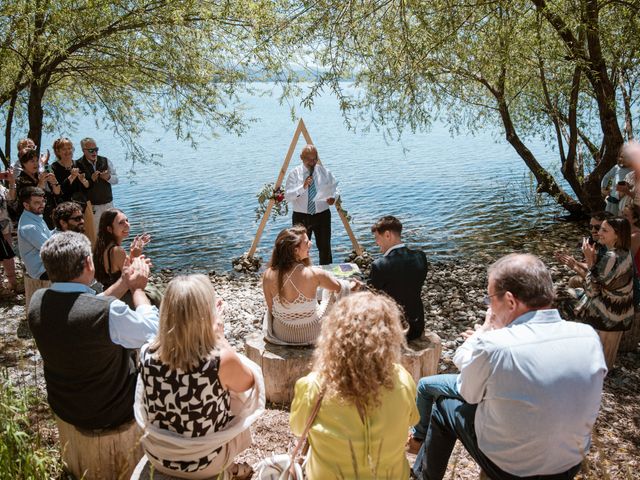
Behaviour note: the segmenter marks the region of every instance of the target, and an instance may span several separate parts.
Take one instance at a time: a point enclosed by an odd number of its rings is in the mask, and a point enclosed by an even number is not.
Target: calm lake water
[[[554,207],[533,208],[529,187],[529,176],[523,163],[499,132],[489,128],[477,135],[451,136],[447,126],[436,124],[429,132],[405,133],[400,142],[387,139],[379,132],[355,133],[345,128],[335,97],[327,95],[316,100],[313,110],[302,109],[294,101],[298,115],[302,116],[324,164],[338,179],[344,206],[352,217],[352,227],[360,243],[371,252],[378,252],[369,229],[372,223],[383,214],[394,214],[404,223],[406,243],[423,248],[433,259],[473,253],[476,249],[499,248],[513,235],[536,225],[552,223],[559,210]],[[265,183],[274,182],[285,156],[297,123],[291,119],[290,104],[280,105],[276,96],[248,95],[242,98],[248,116],[256,119],[243,137],[227,134],[201,142],[195,151],[189,143],[177,141],[171,132],[164,132],[152,118],[139,142],[144,148],[163,154],[158,159],[164,166],[135,164],[136,175],[130,175],[131,164],[125,158],[125,150],[110,131],[97,131],[93,119],[81,120],[76,132],[57,132],[44,138],[42,144],[49,147],[58,134],[68,135],[73,139],[78,157],[80,137],[96,137],[101,153],[112,160],[120,175],[120,184],[114,187],[115,205],[125,211],[132,223],[132,235],[145,231],[154,237],[147,251],[157,267],[194,270],[229,270],[231,259],[250,249],[258,224],[255,220],[256,195]],[[341,260],[352,248],[338,214],[333,210],[332,220],[334,260]],[[290,216],[268,222],[257,253],[267,260],[277,232],[290,225]],[[544,165],[555,163],[557,156],[542,144],[533,143],[531,148]],[[301,136],[290,167],[297,165],[304,142]],[[271,86],[257,85],[261,91]]]

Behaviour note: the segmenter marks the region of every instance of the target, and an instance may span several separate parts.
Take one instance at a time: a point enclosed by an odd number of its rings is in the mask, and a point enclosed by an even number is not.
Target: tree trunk
[[[17,100],[18,92],[19,91],[15,90],[11,98],[7,114],[5,129],[5,156],[3,156],[2,160],[5,166],[5,168],[9,168],[11,161],[11,140],[12,124],[14,116],[15,107]],[[19,153],[20,152],[16,152],[16,159]]]
[[[30,86],[28,106],[28,110],[29,130],[28,137],[33,140],[40,150],[43,125],[43,119],[44,113],[42,103],[46,87],[46,83],[40,84],[37,79]]]

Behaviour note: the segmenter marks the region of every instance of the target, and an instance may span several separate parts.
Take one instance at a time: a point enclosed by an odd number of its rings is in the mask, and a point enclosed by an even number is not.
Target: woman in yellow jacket
[[[405,443],[409,427],[417,422],[419,418],[415,402],[416,388],[413,378],[400,364],[402,347],[405,341],[399,308],[391,299],[363,291],[343,299],[336,304],[324,321],[314,357],[313,372],[297,381],[290,419],[291,429],[294,435],[300,436],[322,389],[325,393],[317,415],[309,432],[308,439],[311,447],[305,470],[309,480],[332,479],[408,479],[410,470],[405,454]]]

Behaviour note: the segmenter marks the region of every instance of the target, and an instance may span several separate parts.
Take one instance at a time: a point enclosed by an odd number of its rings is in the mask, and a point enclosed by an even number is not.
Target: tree
[[[219,128],[240,133],[245,126],[235,96],[251,76],[286,71],[287,43],[278,44],[275,37],[299,12],[285,1],[214,0],[8,0],[0,4],[0,103],[7,119],[5,134],[7,141],[5,148],[9,152],[11,126],[16,115],[22,121],[28,121],[30,137],[38,144],[47,121],[50,125],[66,124],[70,113],[91,114],[102,124],[111,126],[133,153],[142,154],[134,140],[146,118],[154,114],[161,118],[165,128],[174,130],[178,138],[194,140],[201,134],[210,134]],[[288,39],[287,35],[278,35],[278,39]]]
[[[633,113],[637,113],[639,65],[640,1],[557,0],[552,3],[542,0],[389,0],[350,2],[323,0],[315,3],[311,22],[318,40],[313,51],[317,61],[327,68],[309,94],[309,102],[320,88],[329,87],[341,97],[347,120],[353,114],[366,115],[374,126],[395,125],[400,131],[407,126],[412,129],[428,127],[436,118],[445,119],[454,129],[467,128],[473,131],[490,124],[497,125],[537,180],[537,192],[550,195],[571,214],[579,215],[603,207],[600,186],[601,177],[615,164],[623,139],[633,137]],[[556,148],[560,162],[560,171],[571,191],[567,191],[553,173],[542,166],[526,143],[534,137],[541,137]],[[355,83],[364,88],[364,95],[358,98],[346,96],[339,80],[355,70]]]

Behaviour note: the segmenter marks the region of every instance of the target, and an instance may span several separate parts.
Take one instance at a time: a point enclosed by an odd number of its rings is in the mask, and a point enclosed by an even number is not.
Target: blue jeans
[[[445,397],[456,398],[462,400],[457,387],[457,382],[458,374],[442,374],[422,378],[418,381],[416,400],[417,407],[420,417],[419,423],[414,426],[412,430],[412,435],[416,440],[424,441],[428,433],[431,420],[432,408],[433,404],[439,399]],[[423,459],[425,455],[425,441],[419,451],[413,466],[413,473],[420,479],[423,466]]]
[[[442,397],[446,397],[462,399],[458,391],[457,384],[458,374],[444,374],[442,375],[435,375],[421,378],[418,383],[416,401],[417,407],[420,417],[419,423],[413,427],[412,436],[416,439],[422,441],[426,438],[429,427],[433,402]]]
[[[414,466],[414,472],[424,480],[440,480],[444,477],[450,456],[454,447],[456,440],[460,440],[465,448],[487,475],[493,480],[571,480],[577,473],[580,467],[580,463],[563,473],[551,475],[540,475],[525,477],[518,477],[503,471],[482,453],[478,446],[474,422],[477,405],[472,405],[459,398],[440,397],[433,405],[430,426],[427,435]],[[417,469],[421,466],[421,472]]]

